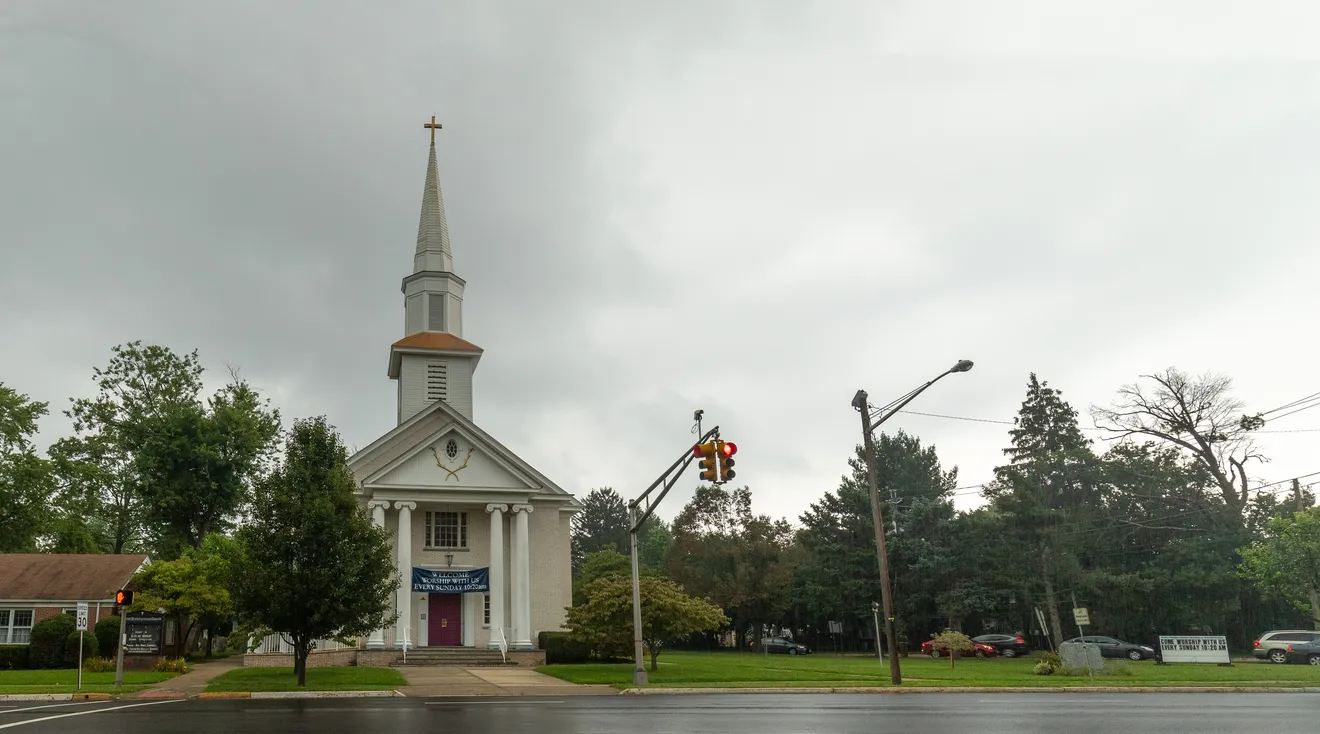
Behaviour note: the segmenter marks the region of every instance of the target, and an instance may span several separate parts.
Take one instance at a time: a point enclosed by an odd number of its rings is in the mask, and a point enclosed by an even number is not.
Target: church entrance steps
[[[498,650],[490,650],[456,647],[452,648],[430,647],[407,651],[406,661],[401,652],[390,666],[395,667],[459,667],[463,668],[484,667],[517,667],[517,662],[511,659],[506,662]]]

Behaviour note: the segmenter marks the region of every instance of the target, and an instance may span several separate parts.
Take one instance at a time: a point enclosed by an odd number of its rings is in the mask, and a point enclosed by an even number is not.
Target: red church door
[[[433,593],[428,595],[428,646],[462,646],[462,595]]]

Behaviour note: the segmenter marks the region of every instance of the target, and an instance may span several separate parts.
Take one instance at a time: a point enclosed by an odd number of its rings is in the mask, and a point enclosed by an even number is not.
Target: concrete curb
[[[623,695],[732,694],[740,693],[773,694],[790,694],[860,693],[897,695],[908,694],[961,693],[1320,693],[1320,687],[1260,687],[1238,686],[1206,687],[1182,687],[1174,686],[1158,687],[1144,686],[1120,687],[1079,686],[1073,687],[916,687],[904,688],[872,687],[806,688],[631,688],[622,690]]]
[[[403,694],[395,690],[366,690],[362,691],[302,691],[280,692],[250,692],[249,697],[253,699],[314,699],[337,698],[370,698],[403,697]]]
[[[70,694],[60,693],[58,694],[0,694],[0,701],[102,701],[115,699],[115,695],[106,693],[74,693]]]

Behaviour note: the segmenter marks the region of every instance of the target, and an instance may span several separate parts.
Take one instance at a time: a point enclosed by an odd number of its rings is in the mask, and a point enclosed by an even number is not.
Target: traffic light
[[[694,446],[694,456],[701,459],[699,463],[700,473],[698,478],[702,481],[714,483],[718,481],[716,452],[717,448],[714,441]]]
[[[736,474],[733,470],[735,463],[733,457],[737,450],[736,444],[719,440],[717,443],[717,451],[720,467],[719,471],[720,483],[725,483],[735,478]]]
[[[116,592],[115,599],[115,604],[119,606],[130,606],[133,602],[133,591],[129,590],[120,590]]]

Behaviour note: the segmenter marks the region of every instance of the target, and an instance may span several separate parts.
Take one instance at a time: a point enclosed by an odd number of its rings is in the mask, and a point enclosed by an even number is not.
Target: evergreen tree
[[[1097,461],[1077,423],[1077,412],[1063,399],[1060,391],[1050,387],[1033,373],[1029,377],[1026,396],[1010,434],[1011,445],[1003,450],[1010,462],[995,469],[996,482],[986,487],[985,494],[995,510],[1003,515],[1012,542],[1020,544],[1038,572],[1039,588],[1043,595],[1052,635],[1056,644],[1064,639],[1063,628],[1058,609],[1058,581],[1064,574],[1076,580],[1079,570],[1072,549],[1075,541],[1085,537],[1088,516],[1083,511],[1094,499]]]

